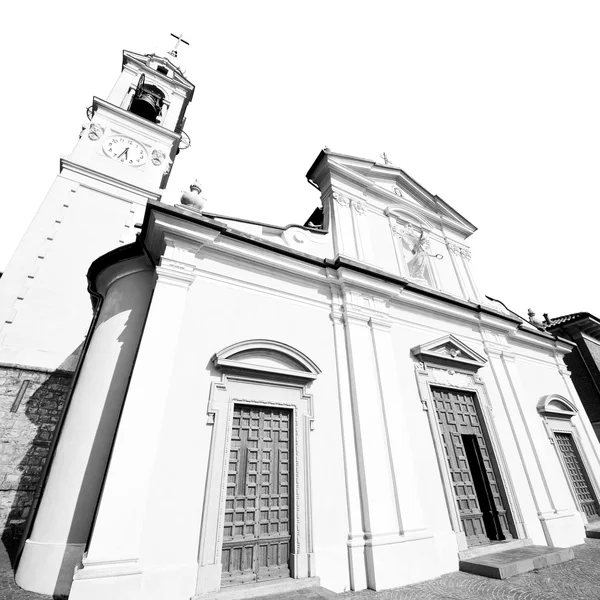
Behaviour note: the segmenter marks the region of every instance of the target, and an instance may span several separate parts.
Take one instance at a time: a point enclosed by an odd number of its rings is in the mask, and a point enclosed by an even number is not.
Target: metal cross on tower
[[[177,58],[178,54],[177,50],[180,43],[185,43],[183,44],[189,45],[189,42],[185,41],[182,36],[183,34],[178,35],[170,33],[172,34],[169,34],[173,37],[177,39],[177,41],[173,50],[172,50],[167,53],[175,58]]]

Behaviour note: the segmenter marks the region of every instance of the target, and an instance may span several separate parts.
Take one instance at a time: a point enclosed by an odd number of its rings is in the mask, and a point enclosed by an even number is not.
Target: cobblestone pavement
[[[380,592],[366,591],[345,593],[339,596],[340,600],[496,600],[589,600],[600,599],[600,539],[587,539],[585,544],[574,548],[575,558],[565,563],[503,580],[496,580],[460,572],[453,573],[431,580],[417,584]]]
[[[280,594],[264,597],[264,600],[317,600],[321,598],[329,600],[335,596],[341,600],[566,600],[600,600],[600,539],[588,539],[585,544],[574,548],[575,559],[565,563],[503,580],[496,580],[459,572],[446,575],[436,579],[400,588],[378,592],[369,591],[351,592],[337,595],[316,589],[297,590],[292,594]],[[37,594],[20,589],[15,583],[11,564],[5,546],[0,543],[0,600],[52,600],[52,596]]]

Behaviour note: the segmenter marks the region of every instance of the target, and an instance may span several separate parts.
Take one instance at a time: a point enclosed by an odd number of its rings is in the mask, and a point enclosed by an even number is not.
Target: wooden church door
[[[582,510],[590,521],[600,519],[600,513],[599,506],[583,464],[574,443],[572,435],[566,432],[559,432],[555,431],[554,433],[558,448],[562,456],[573,488],[581,506]]]
[[[231,434],[231,445],[228,466],[226,503],[225,507],[222,556],[222,586],[235,585],[249,582],[290,576],[289,563],[291,537],[290,514],[291,456],[292,447],[290,442],[292,410],[267,407],[239,405],[235,404]]]
[[[469,546],[485,544],[511,538],[506,511],[502,499],[496,474],[484,434],[476,403],[477,399],[475,393],[442,388],[432,388],[433,398],[442,434],[443,443],[451,474],[454,495],[458,506],[462,524]]]

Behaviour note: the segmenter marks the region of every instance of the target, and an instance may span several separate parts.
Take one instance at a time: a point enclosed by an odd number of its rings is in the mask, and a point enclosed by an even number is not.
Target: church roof
[[[584,333],[591,335],[600,339],[600,319],[588,312],[579,312],[551,319],[547,329],[557,329],[566,326],[570,327]]]
[[[578,312],[580,313],[575,313],[551,319],[550,318],[550,322],[551,326],[560,325],[574,321],[580,318],[590,316],[590,313],[582,312]]]

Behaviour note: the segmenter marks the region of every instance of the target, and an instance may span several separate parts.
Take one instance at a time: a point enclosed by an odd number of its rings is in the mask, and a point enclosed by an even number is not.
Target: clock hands
[[[127,159],[127,155],[128,153],[129,147],[126,147],[124,151],[119,155],[118,154],[117,159],[119,159],[124,156],[125,159]]]

